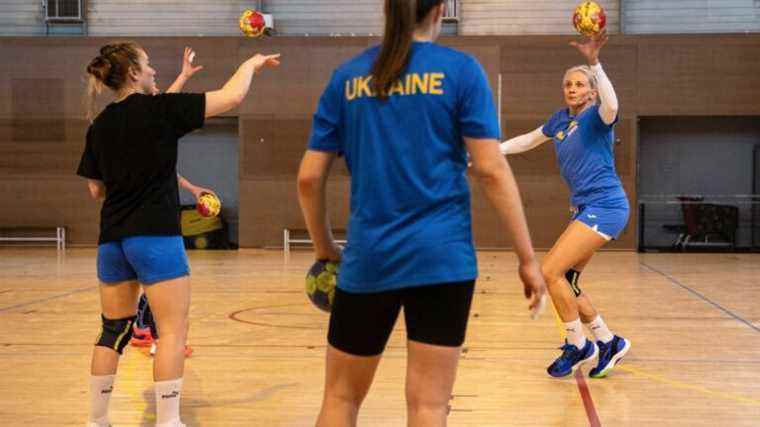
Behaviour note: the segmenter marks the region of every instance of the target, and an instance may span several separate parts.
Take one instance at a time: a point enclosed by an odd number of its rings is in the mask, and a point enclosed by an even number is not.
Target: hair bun
[[[119,50],[120,46],[119,44],[110,44],[103,46],[100,50],[100,55],[104,57],[107,57]]]
[[[87,72],[92,75],[100,81],[104,83],[106,82],[110,73],[112,66],[111,62],[102,56],[98,56],[91,61],[87,68]]]

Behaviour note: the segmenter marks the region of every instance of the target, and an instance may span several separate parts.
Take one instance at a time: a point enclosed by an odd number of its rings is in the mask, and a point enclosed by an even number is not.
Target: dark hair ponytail
[[[373,77],[372,84],[374,90],[381,99],[386,99],[393,82],[399,79],[407,66],[415,28],[417,24],[423,21],[433,7],[441,4],[444,0],[385,0],[385,28],[381,51],[371,71]]]

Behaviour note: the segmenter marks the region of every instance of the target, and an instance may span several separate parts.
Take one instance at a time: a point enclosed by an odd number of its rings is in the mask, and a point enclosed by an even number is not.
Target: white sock
[[[611,342],[614,336],[607,326],[599,314],[597,317],[589,323],[585,324],[590,330],[593,334],[597,341],[601,341],[605,344]]]
[[[114,383],[115,375],[111,375],[97,376],[91,375],[90,380],[90,396],[91,400],[90,417],[90,422],[102,425],[109,425],[108,412],[108,406]]]
[[[155,382],[155,393],[157,412],[157,417],[156,426],[170,426],[179,425],[180,419],[180,411],[179,413],[181,392],[183,380],[182,377],[174,380]]]
[[[582,329],[582,325],[580,319],[577,319],[571,322],[565,322],[566,338],[569,343],[576,346],[578,349],[582,349],[586,342],[586,338],[584,333]]]

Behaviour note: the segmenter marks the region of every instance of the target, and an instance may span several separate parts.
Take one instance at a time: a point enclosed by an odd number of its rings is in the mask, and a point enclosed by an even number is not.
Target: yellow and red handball
[[[240,17],[239,24],[241,30],[244,35],[248,37],[259,37],[264,34],[266,27],[265,18],[260,12],[252,10],[245,10]]]
[[[197,203],[196,208],[200,215],[204,217],[213,217],[217,216],[220,212],[221,208],[221,202],[214,194],[210,193],[203,193],[199,198]]]
[[[593,1],[584,1],[576,7],[572,19],[574,28],[581,34],[590,37],[600,33],[605,28],[606,22],[606,16],[604,10],[600,5]]]

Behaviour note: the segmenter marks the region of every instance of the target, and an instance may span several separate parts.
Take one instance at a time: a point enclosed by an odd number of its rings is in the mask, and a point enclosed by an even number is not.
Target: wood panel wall
[[[221,86],[243,60],[255,52],[282,52],[284,64],[275,72],[265,72],[256,77],[251,94],[239,109],[228,114],[240,118],[240,244],[245,247],[276,246],[281,244],[283,227],[303,228],[295,190],[295,175],[309,135],[311,117],[318,99],[334,67],[378,41],[370,38],[273,38],[264,41],[222,37],[218,38],[145,38],[136,40],[145,46],[158,73],[159,86],[166,88],[179,71],[182,46],[191,44],[198,53],[196,62],[207,67],[186,86],[186,91],[207,91]],[[0,211],[0,226],[37,226],[62,224],[68,227],[71,245],[95,245],[99,204],[88,199],[84,183],[74,175],[83,144],[87,123],[82,109],[83,69],[107,38],[5,38],[0,43],[0,153],[0,191],[8,201]],[[601,57],[617,91],[621,102],[621,120],[617,128],[617,166],[633,206],[636,200],[637,116],[695,115],[760,115],[760,35],[727,36],[614,36]],[[565,69],[582,61],[563,36],[519,37],[450,37],[440,42],[474,54],[485,67],[495,92],[501,75],[501,103],[504,137],[510,137],[539,127],[562,103],[560,83]],[[549,248],[568,221],[567,190],[562,182],[550,143],[531,152],[509,158],[521,188],[536,247]],[[505,247],[510,243],[476,185],[473,189],[474,233],[479,247]],[[334,226],[344,228],[347,220],[349,177],[342,163],[331,177],[329,199]],[[608,247],[633,250],[636,244],[636,220],[635,213],[623,238]]]

